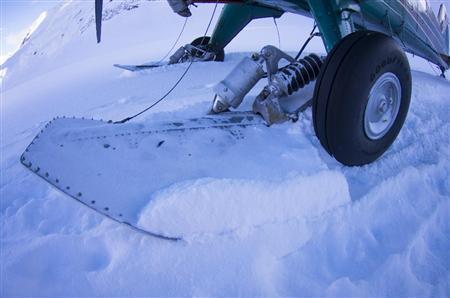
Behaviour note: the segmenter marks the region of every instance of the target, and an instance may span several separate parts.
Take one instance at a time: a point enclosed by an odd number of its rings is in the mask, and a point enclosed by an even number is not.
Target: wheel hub
[[[387,72],[378,78],[370,90],[369,97],[365,111],[364,118],[364,129],[367,137],[373,140],[379,139],[386,135],[396,120],[399,111],[401,100],[401,87],[400,82],[396,75],[390,72]]]
[[[380,103],[379,107],[378,109],[380,113],[386,113],[386,112],[388,109],[388,103],[384,98]]]

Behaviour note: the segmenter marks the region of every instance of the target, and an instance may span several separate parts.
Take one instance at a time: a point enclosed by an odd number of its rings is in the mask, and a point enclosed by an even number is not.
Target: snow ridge
[[[154,199],[140,215],[139,222],[144,226],[186,235],[186,242],[170,242],[143,235],[108,219],[56,190],[20,165],[19,156],[49,119],[63,115],[109,119],[121,119],[142,109],[166,92],[187,65],[175,65],[131,74],[112,67],[112,63],[157,61],[170,47],[184,20],[171,12],[165,2],[126,1],[128,9],[113,1],[106,3],[106,11],[116,6],[119,12],[104,23],[104,42],[96,45],[94,27],[90,24],[82,34],[80,29],[93,20],[92,3],[87,1],[68,1],[52,10],[15,56],[6,62],[7,71],[2,92],[0,211],[1,215],[1,296],[320,296],[449,297],[450,248],[449,207],[450,193],[450,83],[430,72],[429,65],[411,59],[414,77],[410,111],[398,139],[382,158],[370,165],[356,168],[343,167],[326,153],[315,136],[310,108],[302,113],[299,121],[270,127],[267,138],[283,148],[276,152],[273,145],[262,148],[249,145],[243,146],[234,158],[242,165],[257,153],[265,171],[250,177],[239,168],[228,171],[226,175],[178,181],[148,195]],[[184,119],[205,115],[213,96],[212,88],[246,55],[260,48],[260,44],[278,44],[272,19],[255,21],[229,46],[225,62],[194,63],[186,78],[165,101],[136,121],[136,126],[158,120]],[[295,51],[300,43],[298,36],[306,36],[312,25],[310,20],[287,14],[278,21],[285,50]],[[201,6],[195,10],[180,44],[187,42],[203,32],[212,6]],[[241,110],[250,110],[253,99],[266,83],[261,81],[245,99]],[[200,149],[221,151],[220,144]],[[310,49],[319,52],[322,48],[313,43]],[[279,164],[280,156],[288,162]]]

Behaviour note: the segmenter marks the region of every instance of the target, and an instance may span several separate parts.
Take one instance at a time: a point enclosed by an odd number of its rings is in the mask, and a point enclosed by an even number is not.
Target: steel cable
[[[167,98],[180,83],[184,78],[188,72],[192,65],[194,61],[191,58],[191,60],[183,73],[176,82],[162,97],[146,108],[139,112],[131,116],[125,118],[119,121],[112,122],[115,124],[122,124],[127,122],[141,115],[154,107]],[[206,38],[208,32],[213,20],[218,6],[219,0],[216,0],[216,2],[207,27],[203,36],[203,38]]]

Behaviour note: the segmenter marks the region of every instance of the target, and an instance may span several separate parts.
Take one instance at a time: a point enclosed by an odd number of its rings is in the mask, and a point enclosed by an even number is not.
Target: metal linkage
[[[284,111],[279,102],[280,99],[288,96],[301,89],[311,82],[315,80],[319,74],[322,63],[322,59],[318,56],[314,54],[310,54],[302,59],[294,62],[283,68],[273,75],[268,84],[256,98],[253,104],[253,111],[261,115],[269,125],[274,123],[278,123],[286,121],[296,116]]]
[[[169,64],[183,63],[185,62],[192,61],[196,62],[201,61],[210,61],[215,59],[216,53],[207,49],[206,46],[196,46],[189,44],[181,47],[169,58]]]
[[[252,58],[246,57],[231,71],[227,77],[214,87],[215,95],[211,111],[211,114],[220,113],[228,110],[229,107],[237,108],[242,102],[245,96],[258,82],[265,74],[263,67],[264,60],[256,53]]]
[[[218,113],[226,111],[230,107],[237,108],[242,102],[244,97],[258,82],[262,78],[266,75],[264,68],[265,65],[267,73],[267,77],[270,83],[273,75],[277,73],[279,68],[279,63],[283,58],[289,62],[294,62],[294,59],[274,46],[266,46],[258,53],[254,53],[251,58],[245,57],[232,71],[229,75],[214,88],[216,95],[213,102],[211,113]]]
[[[213,102],[211,113],[218,113],[226,111],[229,107],[236,108],[242,103],[245,96],[256,84],[259,80],[265,76],[264,65],[267,72],[268,84],[256,98],[253,104],[253,111],[261,115],[269,125],[275,123],[283,122],[291,118],[288,112],[283,110],[278,100],[288,96],[299,90],[316,79],[319,74],[323,59],[317,55],[311,54],[297,61],[295,59],[273,46],[267,46],[262,49],[260,53],[255,54],[250,58],[246,57],[237,65],[229,75],[214,88],[216,95]],[[279,69],[279,64],[282,59],[286,60],[291,63]]]

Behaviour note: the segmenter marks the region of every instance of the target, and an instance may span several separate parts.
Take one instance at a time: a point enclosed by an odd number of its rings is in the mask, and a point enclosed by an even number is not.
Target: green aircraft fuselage
[[[226,4],[220,18],[212,35],[211,45],[217,48],[223,48],[253,19],[269,17],[279,18],[285,11],[314,18],[321,33],[325,48],[329,51],[345,36],[354,31],[365,29],[382,32],[391,36],[400,42],[406,51],[422,57],[446,69],[450,68],[448,26],[442,27],[426,1],[398,0],[357,1],[343,0],[334,1],[292,0],[258,0],[254,1],[218,1]],[[200,3],[217,3],[213,0],[212,1],[194,1]]]

